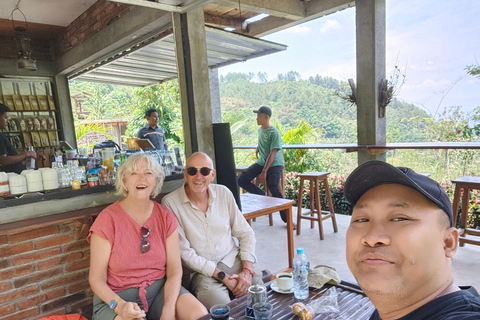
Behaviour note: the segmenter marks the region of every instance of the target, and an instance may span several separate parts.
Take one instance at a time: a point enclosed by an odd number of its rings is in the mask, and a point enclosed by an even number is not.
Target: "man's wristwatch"
[[[225,272],[221,271],[217,273],[217,279],[220,283],[221,282],[224,280],[225,276]]]
[[[114,310],[116,308],[118,301],[122,300],[120,299],[122,298],[118,297],[115,299],[110,301],[109,305],[110,309]]]

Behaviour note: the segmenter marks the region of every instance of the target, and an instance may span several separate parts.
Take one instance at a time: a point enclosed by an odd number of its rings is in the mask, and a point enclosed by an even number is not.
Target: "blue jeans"
[[[258,176],[262,171],[264,166],[261,166],[256,163],[252,165],[238,177],[238,183],[240,187],[244,189],[248,192],[254,194],[265,195],[265,192],[253,183],[252,184],[252,180]],[[281,176],[283,172],[283,166],[275,166],[269,168],[266,175],[266,183],[269,191],[273,197],[280,198],[284,198],[280,190],[280,184]],[[285,223],[287,221],[286,216],[286,210],[282,210],[280,213],[282,219]]]

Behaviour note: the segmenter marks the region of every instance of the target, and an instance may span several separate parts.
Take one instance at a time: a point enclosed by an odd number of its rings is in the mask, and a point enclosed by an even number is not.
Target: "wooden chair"
[[[301,235],[301,219],[311,220],[311,228],[314,228],[314,223],[318,221],[320,239],[323,240],[324,236],[323,225],[322,221],[331,218],[334,230],[334,233],[338,231],[333,203],[328,183],[329,172],[306,172],[308,173],[299,174],[300,181],[298,201],[297,224],[297,235]],[[302,204],[303,200],[302,193],[304,185],[306,180],[309,181],[310,207],[310,212],[302,214]],[[320,198],[320,190],[319,185],[322,181],[325,191],[330,211],[322,210]]]
[[[480,230],[473,229],[471,228],[467,228],[468,214],[468,209],[470,194],[470,190],[476,189],[480,189],[480,177],[465,176],[451,181],[455,183],[455,187],[453,203],[453,218],[454,226],[456,227],[458,215],[458,209],[460,200],[461,190],[463,189],[461,216],[459,232],[459,240],[460,246],[464,246],[465,243],[476,245],[480,245],[480,240],[471,239],[466,237],[468,233],[475,236],[480,236]]]

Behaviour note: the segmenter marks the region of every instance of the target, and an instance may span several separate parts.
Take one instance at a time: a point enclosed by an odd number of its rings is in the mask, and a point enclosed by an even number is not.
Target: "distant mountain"
[[[322,77],[318,75],[307,80],[300,80],[297,72],[290,72],[284,75],[278,75],[278,81],[253,81],[260,79],[266,79],[266,76],[240,73],[231,73],[220,77],[220,92],[222,107],[222,118],[224,122],[228,122],[232,125],[242,122],[246,123],[235,133],[235,138],[246,143],[256,141],[256,129],[255,115],[251,112],[263,104],[269,106],[272,110],[272,121],[278,121],[281,127],[287,130],[296,126],[301,120],[305,120],[315,131],[313,143],[331,142],[340,143],[356,142],[356,106],[340,98],[336,92],[348,93],[350,89],[348,83],[340,81],[330,77]],[[431,118],[426,112],[411,104],[394,99],[387,107],[386,111],[387,123],[387,142],[405,142],[422,141],[426,138],[425,118]]]

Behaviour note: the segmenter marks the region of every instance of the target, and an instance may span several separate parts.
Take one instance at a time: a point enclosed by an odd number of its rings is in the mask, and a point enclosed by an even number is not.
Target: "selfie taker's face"
[[[387,294],[392,294],[400,296],[408,296],[415,292],[421,292],[422,287],[437,286],[439,281],[444,281],[450,265],[446,256],[445,245],[445,238],[450,230],[447,217],[443,211],[425,198],[422,194],[407,187],[396,184],[379,185],[370,190],[361,197],[354,208],[350,225],[347,231],[347,242],[346,253],[348,266],[361,287],[366,293]]]

